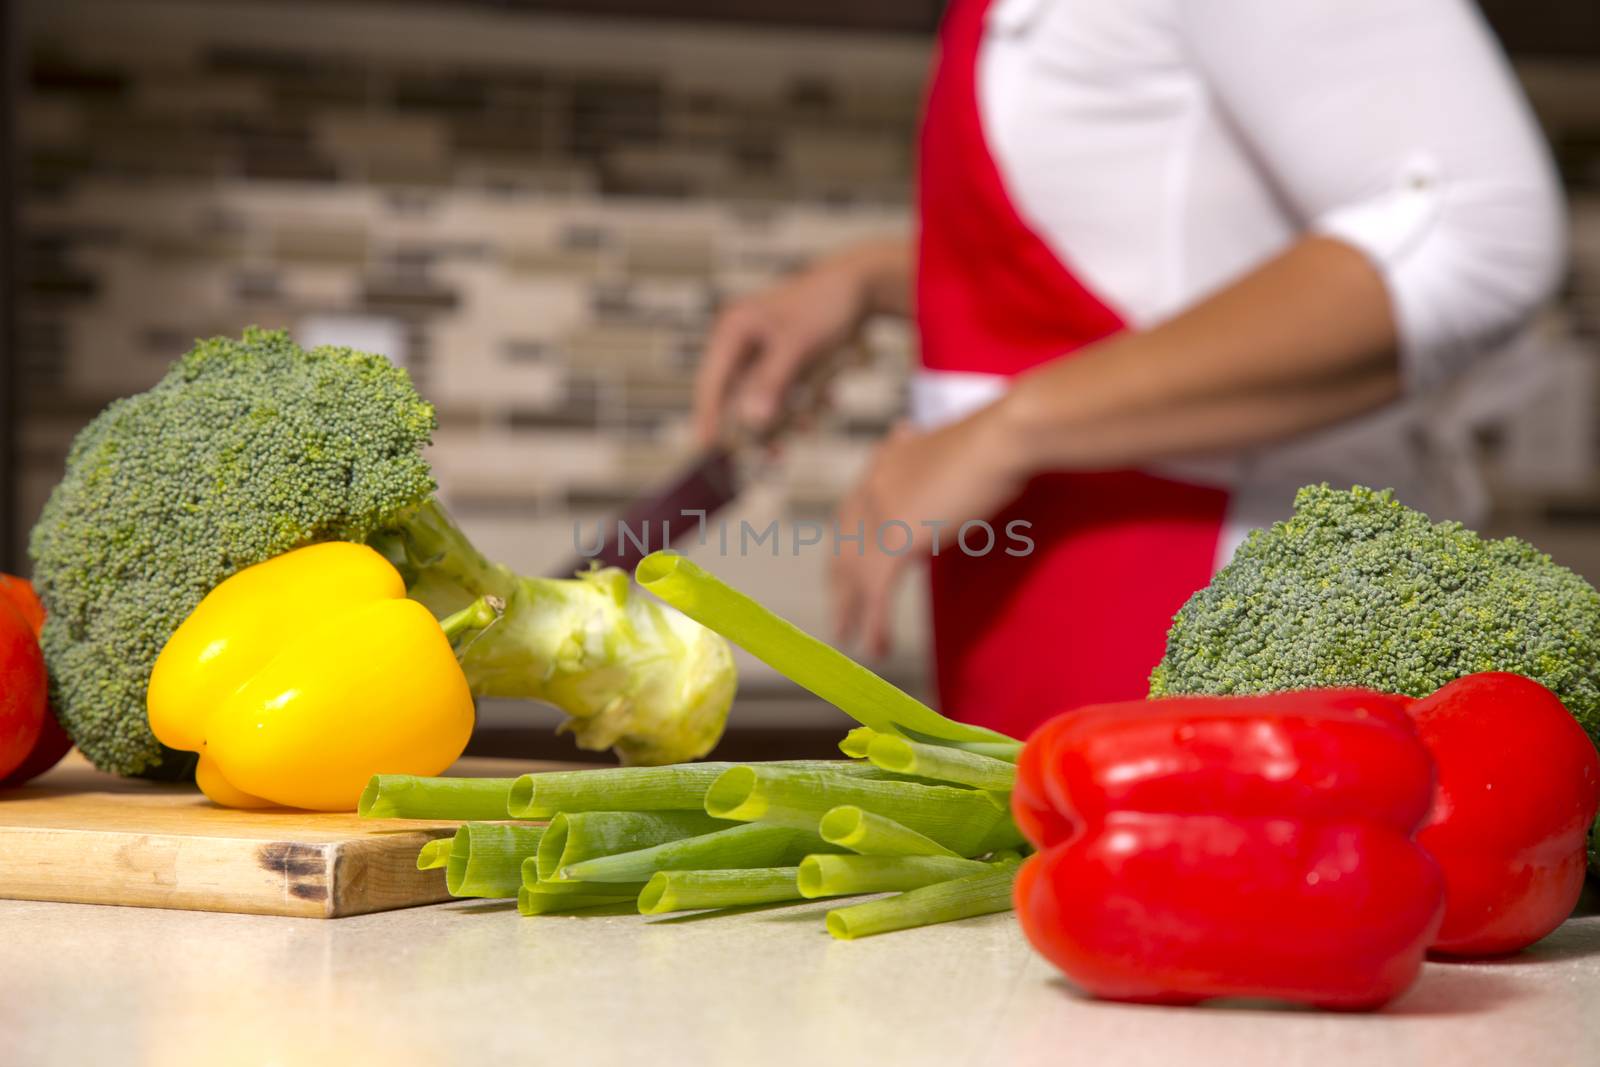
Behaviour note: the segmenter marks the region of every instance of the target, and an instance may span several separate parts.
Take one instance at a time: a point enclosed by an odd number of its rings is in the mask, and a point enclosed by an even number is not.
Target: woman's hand
[[[1028,459],[1009,437],[1003,400],[935,431],[919,432],[906,425],[899,426],[876,451],[863,478],[841,504],[838,514],[839,532],[846,536],[863,533],[861,542],[838,542],[830,573],[836,634],[841,643],[857,637],[872,655],[883,656],[890,650],[890,604],[896,581],[908,563],[939,551],[954,551],[963,522],[989,519],[1019,494],[1027,478]]]
[[[696,437],[704,446],[716,442],[726,414],[750,429],[764,429],[783,409],[785,395],[804,366],[845,344],[869,315],[879,311],[904,311],[909,277],[909,244],[902,238],[863,243],[822,260],[803,271],[727,306],[718,317],[696,376],[693,419]]]

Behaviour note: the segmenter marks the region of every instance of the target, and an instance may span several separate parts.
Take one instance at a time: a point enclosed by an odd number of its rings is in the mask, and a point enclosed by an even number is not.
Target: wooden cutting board
[[[195,788],[121,779],[97,772],[74,751],[54,769],[23,788],[0,792],[0,897],[9,898],[328,918],[434,903],[448,898],[442,870],[417,871],[416,853],[427,840],[452,834],[459,823],[361,819],[355,815],[288,811],[240,811],[211,805]],[[570,769],[576,764],[464,759],[450,774],[504,777],[545,770]]]

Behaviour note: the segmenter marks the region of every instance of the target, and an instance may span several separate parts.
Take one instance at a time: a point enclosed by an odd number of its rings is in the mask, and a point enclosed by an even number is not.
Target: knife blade
[[[583,545],[583,553],[552,574],[557,577],[570,577],[594,564],[621,567],[631,574],[638,561],[651,551],[668,547],[701,527],[695,511],[708,518],[732,501],[739,493],[736,458],[731,447],[717,446],[707,450],[659,489],[635,502],[620,516],[600,527],[597,552],[588,555],[590,545]]]
[[[650,552],[679,543],[686,536],[701,529],[701,521],[691,513],[702,512],[706,520],[735,499],[741,490],[739,456],[754,448],[770,448],[803,418],[821,407],[826,384],[840,367],[864,355],[858,339],[851,339],[834,357],[818,359],[804,366],[792,384],[782,412],[765,427],[755,431],[730,432],[722,443],[706,450],[655,491],[640,498],[616,518],[601,527],[598,548],[590,555],[590,545],[581,545],[578,555],[550,575],[563,578],[588,569],[593,564],[621,567],[631,574],[638,561]]]

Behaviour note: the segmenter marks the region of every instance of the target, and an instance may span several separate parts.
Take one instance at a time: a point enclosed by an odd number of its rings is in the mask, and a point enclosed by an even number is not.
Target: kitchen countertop
[[[0,1060],[11,1067],[51,1064],[428,1064],[490,1063],[606,1065],[892,1065],[1112,1064],[1123,1067],[1199,1064],[1254,1065],[1588,1065],[1600,1060],[1600,919],[1594,907],[1518,958],[1493,964],[1429,965],[1417,985],[1382,1014],[1346,1015],[1247,1005],[1173,1009],[1104,1004],[1081,999],[1029,950],[1009,914],[845,943],[822,931],[823,903],[708,918],[645,919],[638,916],[522,918],[506,903],[464,902],[337,920],[311,920],[0,900]]]

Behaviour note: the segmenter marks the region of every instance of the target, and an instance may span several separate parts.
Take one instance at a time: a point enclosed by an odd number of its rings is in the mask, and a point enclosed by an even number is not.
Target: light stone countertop
[[[1499,964],[1429,965],[1417,985],[1383,1014],[1348,1015],[1248,1006],[1169,1009],[1095,1003],[1079,998],[1028,948],[1009,914],[844,943],[822,931],[823,903],[708,918],[646,920],[638,916],[521,918],[506,904],[465,902],[338,920],[308,920],[0,900],[0,1062],[6,1065],[369,1064],[641,1065],[801,1065],[808,1067],[1049,1064],[1170,1067],[1186,1064],[1262,1065],[1591,1067],[1600,1062],[1600,913],[1576,918],[1523,956]]]

